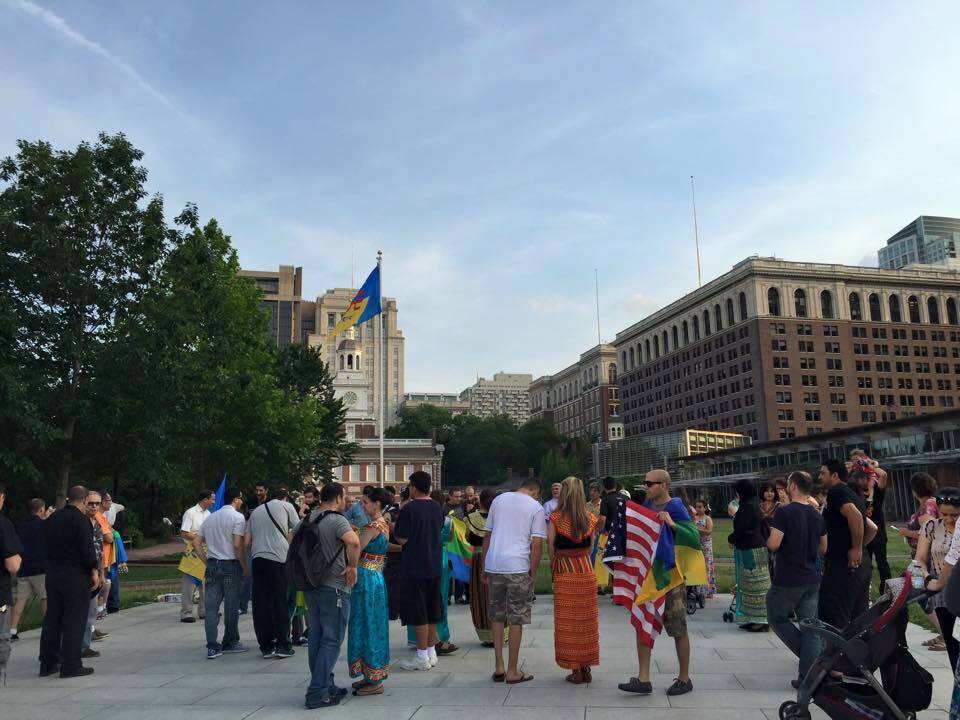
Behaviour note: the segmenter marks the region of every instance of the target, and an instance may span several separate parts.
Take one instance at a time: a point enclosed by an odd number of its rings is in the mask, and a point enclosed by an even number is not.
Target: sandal
[[[435,646],[435,650],[438,655],[448,655],[457,652],[460,648],[454,644],[447,642],[449,643],[439,643]]]
[[[494,672],[491,679],[495,682],[505,682],[506,673],[498,673]]]
[[[939,651],[946,651],[946,647],[945,642],[941,641],[932,643],[927,646],[927,650],[936,652]]]
[[[354,682],[351,686],[353,690],[358,690],[363,687],[370,684],[364,679]]]
[[[592,676],[591,669],[588,665],[581,668],[581,673],[583,680],[583,682],[588,684],[592,682]]]
[[[383,694],[384,692],[384,688],[382,683],[378,683],[376,684],[367,684],[358,689],[354,690],[353,695],[356,696],[365,696]]]
[[[575,685],[582,684],[584,681],[581,670],[578,669],[573,671],[565,677],[566,681]]]
[[[505,683],[510,685],[523,683],[531,681],[534,679],[534,675],[523,673],[522,672],[520,677],[512,680],[509,679],[505,679]]]
[[[927,640],[922,643],[923,646],[928,647],[933,645],[940,644],[944,642],[942,634],[935,637]]]

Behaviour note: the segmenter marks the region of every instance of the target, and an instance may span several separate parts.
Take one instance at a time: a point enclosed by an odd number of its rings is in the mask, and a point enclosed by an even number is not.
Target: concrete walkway
[[[473,631],[468,608],[452,605],[449,611],[453,640],[462,647],[456,655],[441,658],[439,667],[428,673],[403,672],[398,666],[387,681],[385,694],[366,698],[348,698],[335,709],[308,711],[303,708],[307,671],[305,647],[288,660],[263,660],[255,651],[206,661],[202,625],[178,623],[179,605],[152,605],[111,615],[104,626],[112,635],[95,646],[103,656],[86,662],[97,670],[94,676],[66,680],[36,677],[39,631],[27,632],[14,647],[5,688],[0,689],[0,717],[4,720],[81,720],[228,720],[321,717],[333,720],[474,720],[620,720],[626,711],[639,710],[649,720],[777,720],[777,707],[792,696],[788,682],[796,674],[796,662],[772,634],[748,634],[720,620],[730,598],[717,598],[690,618],[695,692],[671,699],[663,693],[678,671],[672,641],[662,637],[655,649],[654,695],[641,697],[620,692],[615,686],[637,672],[633,634],[625,611],[601,599],[601,666],[594,670],[593,685],[572,686],[563,681],[565,673],[553,663],[552,598],[541,595],[535,605],[533,625],[525,632],[522,647],[523,670],[535,674],[535,681],[514,687],[491,683],[492,651],[481,647]],[[929,633],[912,626],[909,639],[917,658],[935,677],[934,706],[920,717],[946,719],[953,682],[945,654],[917,650]],[[394,662],[409,656],[403,631],[397,623],[390,625]],[[246,644],[256,647],[249,615],[241,617],[241,637]],[[337,684],[349,686],[344,655]]]

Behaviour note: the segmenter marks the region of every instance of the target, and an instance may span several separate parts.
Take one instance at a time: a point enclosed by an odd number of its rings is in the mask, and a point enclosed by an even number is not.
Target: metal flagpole
[[[690,177],[692,200],[693,214],[693,218],[695,234],[695,243],[698,283],[698,288],[702,286],[700,258],[698,225],[696,208],[694,176],[692,174]]]
[[[599,294],[598,277],[598,271],[595,267],[595,289],[597,324],[598,342],[598,346],[602,343],[601,339],[600,322]]]
[[[379,487],[383,488],[385,481],[384,446],[385,416],[385,392],[383,387],[385,383],[385,358],[384,327],[383,322],[384,318],[383,297],[382,289],[383,285],[382,258],[382,251],[377,252],[377,263],[380,282],[378,283],[379,291],[380,313],[376,319],[379,330],[380,344],[380,358],[379,381],[380,391],[379,414],[379,448],[380,480]]]

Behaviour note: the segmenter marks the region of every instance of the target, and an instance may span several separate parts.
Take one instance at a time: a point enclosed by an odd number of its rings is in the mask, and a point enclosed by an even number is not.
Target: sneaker
[[[248,652],[249,648],[239,642],[238,642],[228,647],[224,647],[222,651],[225,654],[235,654],[244,653]]]
[[[649,681],[645,682],[641,682],[638,678],[633,677],[626,683],[622,683],[618,684],[618,689],[625,692],[629,692],[644,695],[650,695],[652,692],[652,685]]]
[[[273,653],[276,658],[282,659],[291,657],[295,655],[295,651],[290,647],[280,647]]]
[[[262,658],[267,659],[271,659],[275,657],[276,651],[272,649],[262,650],[261,651]]]
[[[215,659],[220,657],[224,654],[220,649],[208,648],[207,651],[207,659],[210,660]]]
[[[41,665],[39,673],[39,677],[47,677],[55,674],[60,671],[60,663],[55,663],[51,665]]]
[[[183,623],[195,623],[196,621],[194,617],[192,616],[188,616],[184,617],[181,617],[180,622]]]
[[[341,696],[331,696],[323,700],[314,702],[306,702],[305,705],[306,709],[317,709],[336,706],[341,702]]]
[[[67,671],[61,670],[59,676],[61,678],[81,677],[93,674],[95,669],[91,667],[81,667],[74,670]]]
[[[678,678],[674,682],[667,690],[666,693],[669,696],[675,696],[685,694],[693,690],[692,680],[688,679],[685,683]]]
[[[337,697],[341,698],[346,696],[348,693],[348,689],[336,686],[332,686],[329,690],[331,697]]]
[[[19,636],[17,632],[15,631],[11,631],[10,636],[10,642],[15,642],[19,640]]]
[[[400,661],[400,666],[403,670],[410,671],[429,671],[433,666],[429,660],[420,660],[417,658],[413,658]]]
[[[88,648],[81,651],[81,658],[93,658],[100,657],[100,652]]]
[[[109,637],[109,633],[101,631],[95,628],[92,636],[94,641],[99,641]]]

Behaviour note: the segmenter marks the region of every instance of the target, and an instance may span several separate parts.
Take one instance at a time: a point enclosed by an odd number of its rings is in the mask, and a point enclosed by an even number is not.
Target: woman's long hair
[[[560,494],[558,502],[557,511],[569,518],[571,533],[574,538],[581,538],[589,532],[589,517],[582,483],[577,477],[569,476],[562,481]]]

